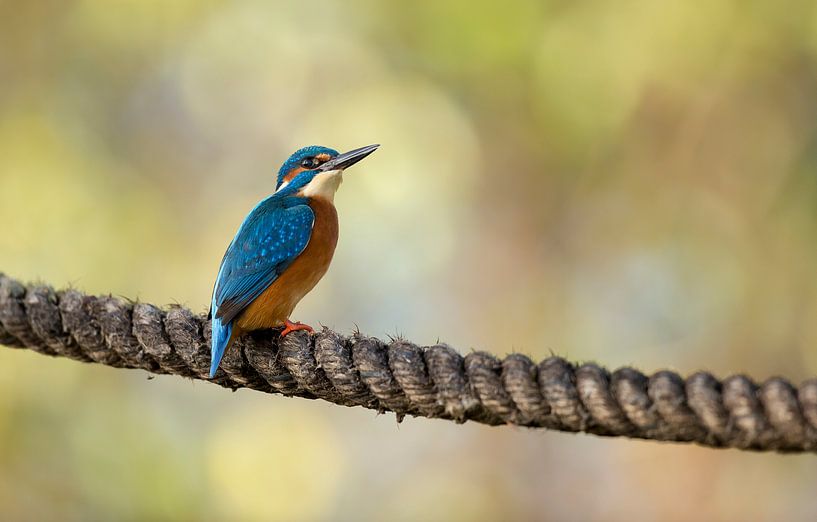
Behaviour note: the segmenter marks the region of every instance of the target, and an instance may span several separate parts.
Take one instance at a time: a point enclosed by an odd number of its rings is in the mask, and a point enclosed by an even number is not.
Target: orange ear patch
[[[293,169],[283,177],[283,182],[287,183],[291,181],[293,179],[300,173],[306,170],[308,170],[300,166]]]

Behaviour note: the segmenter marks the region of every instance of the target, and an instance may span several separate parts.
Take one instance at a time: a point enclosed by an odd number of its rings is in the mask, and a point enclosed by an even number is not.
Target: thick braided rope
[[[486,352],[472,352],[464,357],[444,344],[422,347],[400,339],[388,343],[358,334],[347,337],[325,329],[312,335],[297,331],[280,340],[276,331],[260,332],[243,338],[225,356],[214,383],[233,389],[245,387],[263,392],[322,399],[338,404],[395,412],[399,420],[408,415],[447,419],[459,422],[470,420],[493,425],[510,424],[600,435],[695,443],[709,446],[793,452],[817,452],[817,379],[810,379],[797,388],[782,378],[772,378],[759,385],[746,376],[736,375],[720,381],[708,373],[698,372],[685,379],[667,370],[648,376],[626,366],[611,373],[596,364],[574,365],[559,357],[550,357],[537,364],[519,353],[500,359]],[[92,297],[75,290],[55,291],[47,286],[27,286],[0,274],[0,344],[15,348],[28,348],[47,355],[206,380],[209,367],[209,325],[205,318],[179,306],[164,310],[147,303],[132,303],[110,296]]]

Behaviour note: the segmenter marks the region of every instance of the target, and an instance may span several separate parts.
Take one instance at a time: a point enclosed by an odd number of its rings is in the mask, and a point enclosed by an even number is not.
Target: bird
[[[338,240],[338,217],[333,198],[342,181],[344,170],[368,156],[378,148],[379,143],[341,153],[331,148],[314,145],[299,149],[286,160],[278,171],[275,192],[259,202],[245,217],[223,256],[213,289],[209,316],[212,332],[210,378],[214,378],[225,352],[240,335],[253,330],[282,327],[281,336],[300,330],[314,331],[309,325],[290,321],[291,314],[301,299],[316,286],[330,265]]]

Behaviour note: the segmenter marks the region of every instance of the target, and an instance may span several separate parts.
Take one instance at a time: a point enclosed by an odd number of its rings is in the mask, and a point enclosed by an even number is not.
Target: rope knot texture
[[[229,350],[212,382],[231,389],[245,388],[395,413],[399,421],[407,415],[495,425],[507,424],[555,430],[765,451],[817,452],[817,378],[808,379],[797,388],[783,378],[771,378],[760,384],[741,374],[719,380],[707,372],[696,372],[685,379],[666,369],[648,376],[629,366],[611,372],[595,363],[576,365],[554,355],[538,363],[519,353],[502,358],[478,350],[463,356],[447,345],[419,346],[401,338],[387,342],[357,333],[347,337],[325,327],[312,335],[300,330],[280,339],[280,330],[259,331],[243,337]],[[74,289],[56,291],[47,285],[25,285],[0,273],[0,344],[12,348],[26,348],[46,355],[123,368],[137,368],[153,373],[208,380],[210,330],[206,317],[179,306],[164,308],[109,296],[90,296]]]

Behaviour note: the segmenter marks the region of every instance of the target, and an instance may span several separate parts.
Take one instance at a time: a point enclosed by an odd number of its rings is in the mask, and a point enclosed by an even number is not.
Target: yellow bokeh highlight
[[[337,444],[332,426],[319,416],[306,413],[298,416],[297,422],[282,423],[273,416],[259,416],[256,411],[248,410],[219,420],[212,433],[207,434],[208,475],[223,513],[244,520],[314,520],[327,518],[337,497],[345,466],[343,448]]]

